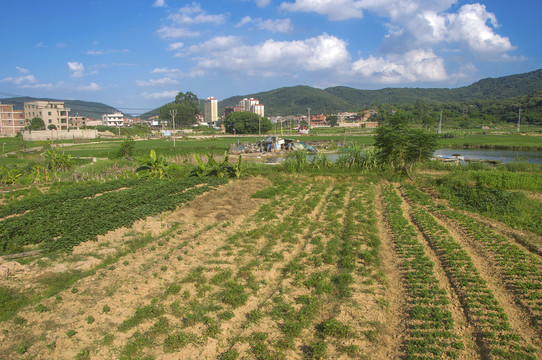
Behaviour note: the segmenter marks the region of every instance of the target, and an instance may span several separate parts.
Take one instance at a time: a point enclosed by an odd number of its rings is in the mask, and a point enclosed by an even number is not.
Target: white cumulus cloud
[[[189,4],[179,9],[177,13],[169,15],[167,18],[176,24],[181,25],[189,25],[207,23],[215,24],[219,24],[224,23],[226,19],[225,15],[221,14],[213,15],[214,14],[209,14],[201,8],[200,4],[194,2],[191,4]]]
[[[88,85],[79,86],[78,89],[78,90],[85,91],[96,91],[100,90],[100,86],[97,83],[93,82]]]
[[[304,40],[290,41],[277,41],[270,39],[261,44],[250,46],[242,44],[239,38],[233,36],[225,37],[218,37],[199,45],[191,47],[190,51],[199,59],[198,66],[199,70],[222,69],[242,72],[252,76],[259,75],[268,77],[278,75],[285,76],[295,74],[298,70],[309,71],[316,71],[329,70],[334,71],[344,65],[350,57],[344,41],[336,37],[325,34]]]
[[[12,83],[19,86],[25,85],[32,84],[36,83],[37,81],[34,75],[24,75],[26,76],[14,77],[8,77],[1,80],[0,79],[0,83]]]
[[[177,27],[173,26],[163,26],[159,28],[157,32],[159,36],[165,39],[170,38],[193,37],[197,37],[201,34],[197,31],[193,31],[186,28]]]
[[[29,70],[18,66],[16,66],[16,69],[20,72],[18,73],[25,74],[29,73]]]
[[[281,9],[294,12],[315,12],[319,14],[326,15],[331,20],[342,20],[356,18],[363,18],[363,1],[359,0],[297,0],[293,3],[285,2],[281,3],[280,8]]]
[[[287,33],[293,31],[293,25],[290,19],[279,19],[271,20],[273,19],[264,20],[261,18],[257,18],[253,19],[249,16],[245,16],[236,26],[240,27],[247,24],[253,23],[258,28],[262,30],[266,30],[270,32],[276,33],[278,32],[283,33]]]
[[[72,77],[75,78],[83,77],[85,68],[83,64],[78,62],[67,62],[69,69],[72,73]]]
[[[167,7],[166,2],[165,4],[165,0],[156,0],[153,5],[153,7]]]
[[[142,93],[141,96],[148,99],[174,99],[175,97],[178,93],[178,91],[164,91],[160,92],[150,93],[146,92]]]
[[[163,77],[165,78],[157,79],[152,79],[148,81],[144,81],[138,80],[136,82],[138,86],[143,87],[162,86],[167,85],[178,84],[179,82],[178,80],[170,78],[171,77]]]
[[[168,74],[169,76],[173,76],[178,75],[182,73],[181,70],[177,69],[165,68],[156,68],[152,70],[151,73],[156,74]]]
[[[386,24],[389,30],[384,39],[380,50],[385,54],[399,54],[422,48],[432,47],[438,44],[451,44],[478,54],[495,56],[502,60],[519,60],[523,58],[511,56],[507,53],[516,49],[512,44],[509,38],[497,34],[498,23],[495,14],[488,11],[485,5],[478,3],[465,4],[456,10],[452,7],[457,4],[458,0],[295,0],[295,2],[283,2],[280,6],[282,10],[312,12],[327,16],[331,20],[342,20],[354,18],[362,18],[364,12],[369,12],[388,20]]]
[[[432,50],[420,49],[412,50],[400,56],[396,55],[385,57],[378,57],[370,56],[369,58],[361,59],[353,63],[352,70],[353,75],[365,80],[377,83],[426,82],[433,81],[442,81],[448,78],[444,65],[444,60],[440,57],[434,54]]]
[[[487,11],[485,5],[477,4],[468,4],[461,7],[460,11],[456,14],[452,14],[448,15],[447,19],[449,23],[449,41],[465,42],[473,52],[487,53],[504,53],[515,49],[508,38],[500,36],[493,31],[499,26],[495,15]]]
[[[171,43],[168,48],[168,50],[173,51],[179,50],[179,49],[183,48],[184,44],[181,42],[177,42],[175,43]]]

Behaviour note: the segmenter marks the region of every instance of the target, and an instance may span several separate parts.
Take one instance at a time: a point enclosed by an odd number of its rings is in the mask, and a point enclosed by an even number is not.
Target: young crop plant
[[[148,319],[155,318],[160,316],[164,313],[163,309],[157,306],[151,304],[143,307],[137,308],[135,314],[121,323],[118,327],[118,331],[125,332],[140,324]]]
[[[480,246],[496,260],[492,263],[504,274],[505,284],[517,301],[530,315],[532,324],[537,324],[537,331],[541,333],[539,325],[542,318],[542,286],[537,285],[542,283],[542,262],[534,255],[521,248],[502,235],[497,233],[488,226],[462,213],[447,209],[438,209],[429,203],[429,208],[455,222]],[[440,241],[447,253],[454,254],[456,261],[464,261],[472,267],[470,257],[455,243],[446,230],[433,219],[429,213],[420,209],[416,215],[421,226],[423,224],[428,235]],[[412,188],[407,188],[407,195],[414,201],[420,197],[415,193],[420,191]],[[487,302],[491,300],[486,296],[480,301]],[[504,313],[494,317],[502,318]]]
[[[70,251],[72,247],[82,242],[94,239],[99,235],[124,226],[129,227],[137,220],[169,210],[173,210],[181,203],[192,200],[196,196],[210,190],[214,186],[228,182],[224,179],[214,178],[202,178],[200,179],[163,180],[153,180],[143,181],[129,188],[117,191],[104,193],[100,196],[94,197],[66,197],[53,198],[46,204],[32,209],[19,216],[4,218],[0,223],[0,253],[19,252],[27,245],[40,244],[45,251],[53,251],[57,250]],[[32,224],[33,232],[26,231],[28,224]],[[99,217],[93,216],[97,213],[101,213]],[[195,187],[201,183],[205,186]]]
[[[222,292],[220,297],[222,302],[226,304],[231,305],[234,309],[245,304],[247,300],[249,295],[245,292],[244,287],[240,284],[234,281],[230,280],[231,281],[226,282],[224,286],[224,290]]]
[[[430,244],[441,255],[446,271],[451,274],[450,279],[458,295],[469,320],[476,329],[479,336],[478,340],[485,351],[492,354],[496,358],[508,359],[509,358],[536,359],[535,349],[529,345],[516,333],[512,330],[503,307],[499,303],[476,268],[468,253],[453,238],[443,226],[439,224],[431,214],[422,208],[416,208],[413,212],[414,220]]]
[[[448,308],[449,300],[445,291],[440,287],[434,271],[434,265],[425,253],[424,246],[418,241],[416,231],[403,214],[401,207],[401,199],[390,184],[382,189],[383,198],[387,220],[391,228],[395,250],[400,258],[409,294],[410,314],[409,336],[405,346],[408,358],[440,359],[445,358],[456,358],[458,354],[458,348],[462,348],[462,343],[458,340],[452,316]]]

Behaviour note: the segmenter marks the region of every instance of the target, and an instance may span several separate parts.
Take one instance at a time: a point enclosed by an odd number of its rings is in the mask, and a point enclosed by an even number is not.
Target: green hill
[[[363,108],[377,106],[383,104],[413,104],[420,99],[428,103],[444,103],[465,102],[481,100],[504,100],[526,96],[542,89],[542,69],[531,72],[497,78],[489,78],[481,80],[468,86],[451,89],[445,88],[387,88],[376,90],[363,90],[342,86],[319,89],[306,86],[285,87],[264,92],[230,97],[219,102],[219,114],[223,114],[225,106],[235,106],[242,98],[255,98],[265,105],[265,116],[292,115],[307,114],[307,108],[311,108],[311,113],[322,113],[329,114],[344,111],[355,111]],[[101,103],[76,100],[64,100],[66,106],[71,109],[70,116],[78,115],[98,119],[103,115],[117,110],[112,107]],[[24,102],[39,100],[54,100],[52,99],[39,99],[27,97],[0,99],[2,103],[15,104],[16,109],[23,109]],[[144,119],[158,114],[158,108],[139,116]],[[203,105],[199,108],[203,112]]]
[[[286,87],[273,90],[266,92],[262,92],[245,96],[235,96],[219,102],[219,114],[223,112],[224,107],[235,105],[244,98],[254,98],[259,100],[265,107],[266,116],[270,116],[296,114],[305,114],[310,107],[312,113],[321,112],[330,113],[342,111],[350,106],[348,102],[341,98],[325,90],[313,88],[308,86],[295,86],[293,87]]]
[[[24,110],[24,102],[41,101],[64,101],[64,105],[68,108],[70,108],[69,116],[82,116],[95,119],[101,119],[102,115],[112,113],[118,110],[102,103],[82,101],[80,100],[61,100],[46,98],[18,97],[6,98],[0,99],[1,102],[5,104],[13,104],[15,110]],[[125,113],[126,117],[131,117],[131,116]]]
[[[354,111],[364,107],[368,107],[383,104],[414,104],[419,98],[426,102],[441,103],[464,102],[476,100],[500,100],[528,95],[538,90],[542,90],[542,69],[531,72],[498,78],[489,78],[481,80],[468,86],[453,89],[443,88],[386,88],[378,90],[361,90],[343,86],[333,87],[322,90],[306,86],[287,87],[248,95],[231,97],[219,102],[219,113],[222,113],[224,107],[234,105],[244,98],[255,98],[265,105],[266,116],[306,114],[306,108],[310,107],[313,113],[322,112],[327,114],[340,111]]]

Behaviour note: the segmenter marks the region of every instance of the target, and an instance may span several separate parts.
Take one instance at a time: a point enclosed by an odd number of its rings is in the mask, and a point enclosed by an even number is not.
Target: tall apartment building
[[[264,117],[264,105],[262,104],[254,104],[252,107],[252,112],[262,117]]]
[[[44,121],[46,129],[50,125],[54,125],[59,130],[67,130],[69,126],[68,119],[69,121],[69,113],[70,109],[65,107],[63,101],[36,101],[32,102],[24,102],[24,115],[26,119],[32,119],[36,117],[40,118]]]
[[[204,102],[204,121],[209,124],[209,123],[216,122],[218,119],[218,102],[216,98],[212,97],[208,97]]]
[[[19,132],[23,132],[25,125],[25,121],[24,114],[22,110],[14,110],[12,105],[4,104],[0,104],[0,136],[15,136]]]
[[[264,115],[264,105],[259,103],[259,100],[252,98],[249,99],[245,98],[239,102],[238,107],[240,107],[244,108],[244,111],[251,112],[258,114],[258,115],[263,117]]]

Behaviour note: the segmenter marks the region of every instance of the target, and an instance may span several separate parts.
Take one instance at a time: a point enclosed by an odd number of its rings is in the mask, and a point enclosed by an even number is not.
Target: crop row
[[[404,216],[401,207],[402,201],[390,184],[382,190],[385,206],[385,210],[392,234],[395,249],[400,259],[409,295],[410,315],[409,338],[406,345],[407,359],[458,358],[458,351],[464,348],[463,344],[458,338],[454,330],[454,322],[451,313],[448,309],[449,301],[445,290],[440,287],[434,269],[434,264],[425,253],[424,246],[418,241],[417,232]]]
[[[467,216],[456,211],[442,211],[443,214],[457,221],[469,235],[479,243],[494,256],[494,260],[504,275],[508,287],[513,290],[514,294],[525,309],[530,313],[533,323],[540,327],[542,323],[542,262],[534,255],[521,248],[517,245],[510,242],[505,236],[496,233],[489,227]]]
[[[7,218],[0,222],[0,248],[3,253],[20,251],[25,245],[34,244],[41,244],[45,250],[61,250],[68,251],[81,242],[93,239],[112,230],[125,226],[131,226],[136,220],[168,210],[172,210],[181,203],[191,200],[197,195],[210,190],[210,186],[215,186],[228,181],[220,178],[191,178],[180,180],[156,180],[142,181],[128,189],[114,192],[108,192],[96,197],[81,197],[69,199],[63,201],[56,201],[19,216]],[[201,184],[207,184],[207,186],[194,187]]]
[[[378,253],[373,251],[372,245],[378,246],[378,238],[374,234],[374,228],[365,230],[365,225],[371,226],[367,218],[363,188],[359,186],[353,189],[348,183],[331,184],[327,181],[317,180],[304,192],[300,189],[288,194],[287,199],[278,194],[254,216],[253,223],[265,218],[265,222],[276,218],[271,214],[281,210],[287,216],[255,229],[240,237],[234,236],[241,243],[253,243],[248,239],[259,234],[265,241],[253,263],[260,264],[257,268],[264,267],[277,251],[286,252],[291,258],[283,263],[280,277],[266,286],[278,289],[256,309],[247,314],[247,323],[243,325],[244,331],[241,335],[227,341],[233,345],[224,355],[238,354],[236,349],[244,347],[239,343],[246,342],[250,347],[249,351],[254,358],[289,358],[285,354],[296,349],[303,349],[305,358],[321,358],[339,353],[346,353],[353,358],[359,358],[360,349],[357,344],[364,340],[363,334],[350,324],[360,324],[359,317],[350,322],[338,314],[344,302],[351,302],[358,277],[361,272],[368,278],[373,275],[367,268],[374,267],[368,261],[360,267],[361,246],[376,257]],[[363,324],[368,336],[375,336],[374,324]],[[275,191],[266,190],[258,194],[266,197]],[[267,325],[264,330],[260,325],[261,321]],[[321,209],[315,214],[316,205]],[[360,236],[361,232],[372,236]]]
[[[265,302],[281,284],[280,280],[281,271],[272,271],[273,268],[280,269],[286,263],[285,258],[298,252],[301,246],[302,235],[312,223],[298,214],[298,211],[304,214],[311,213],[320,202],[327,186],[320,182],[314,184],[277,181],[277,186],[257,193],[255,197],[270,199],[270,201],[261,205],[259,211],[245,220],[238,230],[224,239],[224,245],[217,248],[204,263],[199,262],[190,268],[180,282],[171,284],[167,289],[177,289],[175,294],[170,292],[167,302],[161,306],[170,316],[170,335],[162,341],[165,353],[179,351],[188,343],[180,340],[185,337],[194,338],[194,346],[198,347],[206,344],[209,337],[217,339],[221,342],[221,334],[230,338],[222,344],[229,347],[221,358],[232,358],[237,353],[236,344],[240,342],[249,342],[252,354],[256,357],[260,354],[277,355],[275,350],[267,348],[264,333],[257,333],[245,337],[251,324],[259,323],[268,315],[260,302],[262,296]],[[283,326],[285,337],[282,341],[284,347],[287,342],[287,336],[293,336],[303,329],[307,317],[313,316],[315,304],[312,299],[305,297],[299,300],[298,304],[302,304],[302,308],[291,312],[287,306],[279,307],[277,295],[274,299],[276,317],[281,307],[287,314],[288,320]],[[134,343],[130,341],[121,352],[127,352]],[[143,352],[125,358],[143,357]],[[203,231],[198,237],[210,236]],[[227,333],[222,330],[223,325],[229,329]],[[181,293],[180,288],[186,289]],[[220,238],[214,240],[220,242]]]
[[[421,208],[414,208],[413,213],[414,220],[430,244],[439,255],[449,279],[458,295],[468,319],[476,330],[477,337],[484,353],[488,353],[497,358],[510,359],[536,359],[535,350],[532,346],[526,346],[522,337],[512,330],[504,309],[499,303],[484,279],[480,274],[469,255],[453,238],[448,232],[446,228],[441,225],[425,210]]]
[[[47,193],[36,196],[28,196],[20,200],[12,202],[6,205],[0,207],[0,218],[12,215],[19,214],[46,206],[50,206],[55,203],[60,204],[73,199],[80,199],[98,194],[123,188],[131,187],[141,182],[141,180],[133,179],[118,179],[106,182],[87,182],[74,184],[56,191],[51,190]]]
[[[542,322],[542,263],[537,256],[532,254],[513,243],[506,237],[497,233],[488,226],[462,213],[445,208],[436,208],[429,197],[425,197],[418,189],[411,187],[406,187],[406,192],[410,198],[417,202],[423,198],[423,205],[429,205],[433,210],[437,210],[442,215],[454,220],[468,234],[491,255],[494,260],[494,264],[504,276],[507,288],[512,291],[517,300],[530,315],[533,326],[539,329]]]

